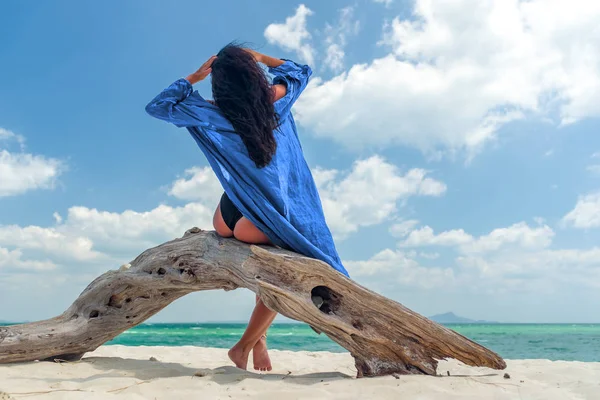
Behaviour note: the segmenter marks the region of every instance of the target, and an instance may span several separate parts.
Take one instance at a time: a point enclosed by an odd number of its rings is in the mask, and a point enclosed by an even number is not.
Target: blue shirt
[[[179,127],[186,127],[206,157],[227,195],[243,215],[248,219],[276,245],[325,262],[344,275],[349,275],[342,264],[324,217],[321,201],[312,175],[304,157],[291,110],[292,106],[307,84],[312,72],[311,67],[287,60],[280,66],[268,69],[274,75],[273,84],[284,84],[287,89],[284,97],[275,102],[275,109],[280,119],[280,126],[273,132],[278,146],[275,155],[266,167],[257,168],[240,137],[216,105],[209,103],[184,79],[177,80],[152,100],[146,107],[146,111],[152,116],[172,123]]]

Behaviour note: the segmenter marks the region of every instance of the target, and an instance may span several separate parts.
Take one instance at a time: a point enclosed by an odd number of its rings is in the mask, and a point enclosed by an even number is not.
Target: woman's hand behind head
[[[195,72],[189,75],[186,79],[192,84],[198,83],[204,79],[210,74],[212,70],[211,68],[212,64],[217,57],[213,55]]]

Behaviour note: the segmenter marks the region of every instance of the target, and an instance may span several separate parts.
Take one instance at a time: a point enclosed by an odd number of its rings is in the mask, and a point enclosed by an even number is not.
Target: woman
[[[224,191],[212,221],[217,234],[253,244],[273,244],[324,261],[343,274],[348,275],[340,260],[330,232],[325,222],[321,202],[310,170],[304,158],[291,111],[292,106],[307,84],[312,72],[309,66],[267,56],[254,51],[230,44],[185,79],[178,79],[148,104],[146,110],[150,115],[188,129],[205,155],[223,187]],[[276,315],[258,299],[247,328],[239,342],[229,352],[229,356],[237,367],[246,369],[249,355],[252,349],[255,369],[265,371],[272,369],[266,345],[266,332]],[[212,74],[213,101],[204,100],[191,86]],[[274,78],[271,85],[259,63],[265,64]]]

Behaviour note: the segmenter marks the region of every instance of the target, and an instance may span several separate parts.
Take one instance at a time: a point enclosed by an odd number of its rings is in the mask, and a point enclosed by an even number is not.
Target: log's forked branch
[[[249,246],[233,239],[220,238],[215,232],[192,228],[182,237],[145,251],[127,266],[115,271],[109,271],[94,280],[62,315],[48,320],[0,328],[0,363],[52,359],[75,360],[126,330],[141,323],[181,296],[198,290],[247,288],[258,294],[268,307],[290,318],[305,322],[318,332],[322,332],[349,351],[355,358],[358,376],[375,376],[395,373],[410,374],[436,374],[437,359],[455,358],[469,365],[503,369],[507,365],[497,354],[447,328],[425,318],[396,302],[370,291],[342,275],[323,262],[273,247]]]

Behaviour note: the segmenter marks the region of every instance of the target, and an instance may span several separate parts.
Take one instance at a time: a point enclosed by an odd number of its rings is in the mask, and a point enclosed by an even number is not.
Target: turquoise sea
[[[600,362],[600,324],[446,324],[446,326],[475,341],[491,349],[507,359],[540,359]],[[245,324],[227,323],[198,323],[160,324],[141,324],[125,332],[106,344],[117,344],[131,346],[178,346],[189,345],[205,347],[230,348],[244,332]],[[305,324],[284,324],[273,324],[268,333],[269,347],[273,349],[300,351],[324,351],[341,352],[346,351],[325,335],[318,335]]]

